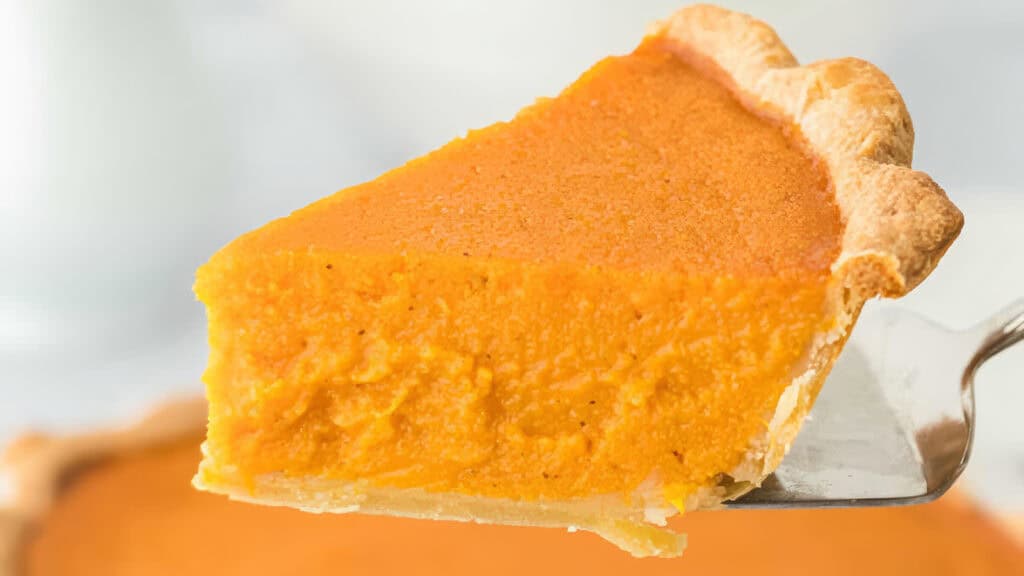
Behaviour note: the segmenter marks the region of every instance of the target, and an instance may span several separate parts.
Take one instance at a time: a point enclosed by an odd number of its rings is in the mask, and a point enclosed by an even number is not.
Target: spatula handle
[[[972,430],[974,416],[973,387],[975,375],[982,364],[999,353],[1024,340],[1024,298],[1020,298],[995,314],[981,326],[975,330],[979,335],[980,343],[964,370],[961,382],[961,390],[964,397],[965,416]]]
[[[963,408],[964,420],[967,426],[968,442],[960,464],[950,478],[948,484],[958,477],[968,462],[972,451],[975,428],[975,414],[974,381],[977,371],[985,362],[999,353],[1024,340],[1024,297],[1015,301],[998,312],[971,333],[976,335],[978,344],[973,355],[965,368],[961,378],[961,399]]]
[[[983,362],[1024,339],[1024,298],[1016,301],[1000,311],[987,323],[990,327],[988,334],[975,354],[965,371],[965,377],[975,371]]]

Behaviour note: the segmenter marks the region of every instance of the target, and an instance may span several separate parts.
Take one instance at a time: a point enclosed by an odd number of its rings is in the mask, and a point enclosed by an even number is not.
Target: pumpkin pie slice
[[[750,17],[709,6],[695,5],[654,26],[635,52],[599,62],[556,98],[540,100],[509,121],[477,130],[372,181],[339,192],[231,242],[197,271],[196,292],[207,308],[211,351],[206,377],[210,425],[195,485],[242,500],[326,512],[349,512],[577,528],[594,531],[636,555],[676,555],[683,549],[683,537],[657,527],[679,511],[710,507],[753,488],[780,463],[866,299],[907,293],[929,273],[960,230],[963,217],[929,176],[910,169],[913,129],[902,99],[885,74],[863,60],[841,59],[800,66],[770,27]]]

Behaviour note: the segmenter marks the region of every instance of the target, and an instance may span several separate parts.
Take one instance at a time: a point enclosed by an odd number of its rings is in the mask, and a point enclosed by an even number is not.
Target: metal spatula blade
[[[800,433],[780,467],[759,488],[726,505],[730,508],[785,508],[896,505],[930,501],[942,495],[962,472],[969,458],[974,426],[974,375],[983,362],[1024,338],[1024,298],[972,329],[952,332],[915,314],[890,305],[867,306]]]

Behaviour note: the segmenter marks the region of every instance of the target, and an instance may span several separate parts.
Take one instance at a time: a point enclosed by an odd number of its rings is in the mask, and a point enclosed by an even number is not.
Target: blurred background
[[[246,0],[138,2],[134,0],[0,0],[0,367],[0,443],[28,427],[69,430],[126,418],[167,395],[198,392],[206,355],[204,313],[190,291],[194,269],[230,238],[343,187],[368,179],[473,128],[510,117],[538,95],[554,95],[597,59],[632,49],[648,23],[678,9],[681,0],[345,1]],[[763,0],[721,3],[771,22],[803,62],[849,55],[870,59],[889,73],[905,97],[917,127],[916,167],[931,173],[968,216],[964,233],[933,277],[900,304],[952,327],[968,327],[1024,294],[1024,167],[1020,137],[1024,130],[1024,3],[1012,0],[987,2]],[[965,483],[988,504],[1024,513],[1024,345],[986,365],[979,378],[977,447]]]

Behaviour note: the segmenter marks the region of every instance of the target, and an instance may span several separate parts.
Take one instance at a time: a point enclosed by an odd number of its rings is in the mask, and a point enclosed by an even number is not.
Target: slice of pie
[[[251,506],[190,489],[189,481],[200,457],[199,445],[205,426],[205,401],[166,405],[141,424],[128,429],[58,437],[34,435],[17,443],[6,455],[7,472],[14,472],[17,505],[0,507],[0,576],[174,576],[211,573],[220,576],[379,574],[522,576],[562,574],[664,576],[684,574],[757,574],[767,576],[802,574],[901,576],[973,575],[978,576],[1018,574],[1024,563],[1024,546],[957,489],[937,502],[922,506],[849,510],[688,514],[680,523],[691,533],[694,546],[683,558],[665,562],[638,562],[592,537],[569,536],[562,531],[412,520],[362,515],[313,515],[289,509]]]
[[[590,529],[637,555],[675,555],[684,547],[682,537],[655,527],[677,511],[709,507],[754,487],[780,463],[866,298],[901,295],[925,278],[958,233],[963,217],[929,176],[910,169],[913,130],[903,102],[887,76],[866,62],[847,58],[800,67],[770,27],[743,14],[695,5],[656,25],[633,53],[601,61],[557,97],[526,107],[513,120],[478,130],[371,182],[346,189],[233,241],[199,270],[195,290],[207,307],[211,353],[206,376],[210,409],[208,436],[196,486],[239,499],[318,511],[369,513]]]

